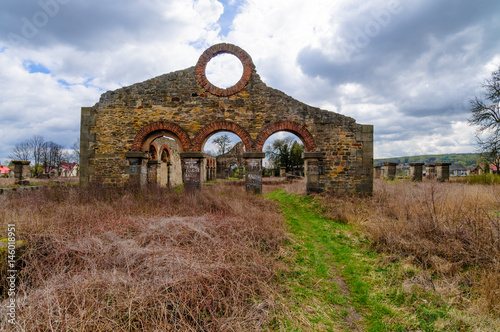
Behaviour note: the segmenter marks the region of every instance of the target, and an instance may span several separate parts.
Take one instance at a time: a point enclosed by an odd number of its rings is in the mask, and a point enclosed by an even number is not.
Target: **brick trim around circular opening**
[[[232,44],[223,43],[214,45],[206,50],[200,57],[196,65],[196,74],[198,82],[206,91],[214,95],[222,97],[230,96],[239,92],[245,88],[251,77],[252,72],[255,67],[249,54],[239,47]],[[212,84],[206,77],[206,67],[209,61],[220,54],[231,54],[237,57],[241,62],[243,66],[243,74],[239,81],[234,85],[228,88],[220,88]]]

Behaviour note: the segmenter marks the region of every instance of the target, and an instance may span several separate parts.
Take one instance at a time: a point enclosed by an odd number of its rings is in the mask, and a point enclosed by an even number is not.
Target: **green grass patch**
[[[472,184],[483,185],[495,185],[500,184],[500,175],[487,173],[488,174],[474,175],[464,177],[456,178],[455,182],[460,183]]]
[[[311,197],[287,194],[280,190],[266,195],[280,204],[291,234],[284,253],[281,257],[287,267],[280,273],[280,281],[284,286],[284,301],[289,312],[283,314],[282,319],[275,322],[274,328],[281,330],[300,331],[306,330],[331,331],[359,329],[369,331],[451,331],[462,327],[446,322],[449,309],[435,294],[417,286],[402,287],[402,281],[419,272],[398,262],[385,263],[380,254],[372,250],[369,242],[354,226],[321,217],[321,207]]]

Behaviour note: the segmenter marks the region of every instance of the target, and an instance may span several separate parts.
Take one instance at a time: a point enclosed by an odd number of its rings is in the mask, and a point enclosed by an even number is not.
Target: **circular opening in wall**
[[[231,87],[237,84],[243,75],[243,65],[241,61],[235,56],[227,53],[223,53],[216,56],[209,61],[206,67],[205,75],[209,82],[215,86],[224,89]]]

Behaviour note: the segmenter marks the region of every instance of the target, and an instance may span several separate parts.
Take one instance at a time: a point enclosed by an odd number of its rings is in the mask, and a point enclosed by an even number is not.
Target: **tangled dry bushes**
[[[17,322],[23,331],[52,330],[110,331],[126,330],[161,331],[173,330],[194,331],[261,329],[269,323],[270,315],[274,310],[277,287],[275,280],[276,262],[273,258],[284,236],[282,220],[274,203],[253,195],[247,195],[238,188],[207,189],[195,195],[187,195],[158,189],[142,190],[113,190],[97,187],[83,189],[59,186],[0,199],[0,219],[3,225],[14,223],[17,228],[17,237],[24,240],[27,246],[18,262],[19,271]],[[6,321],[1,321],[0,330],[7,330]]]
[[[405,182],[386,182],[376,179],[373,198],[344,197],[322,198],[326,214],[331,218],[359,225],[366,231],[376,249],[392,256],[423,268],[427,276],[428,285],[431,290],[438,290],[438,284],[433,281],[438,276],[448,287],[440,287],[444,293],[454,294],[454,302],[462,304],[467,307],[496,315],[500,315],[500,186],[493,186],[430,182],[419,183]]]

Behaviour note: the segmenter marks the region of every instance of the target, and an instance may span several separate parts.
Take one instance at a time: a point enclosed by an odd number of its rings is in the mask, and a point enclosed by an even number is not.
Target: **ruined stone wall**
[[[320,151],[323,155],[318,185],[326,190],[345,190],[371,193],[373,174],[373,126],[357,124],[354,119],[332,112],[309,106],[263,84],[253,65],[246,84],[240,91],[228,96],[220,96],[207,91],[207,86],[201,86],[196,66],[167,74],[117,90],[105,92],[95,106],[82,108],[81,153],[81,183],[100,181],[107,183],[125,183],[128,179],[128,163],[124,153],[128,151],[145,151],[143,144],[151,134],[161,133],[177,139],[180,152],[201,151],[205,142],[211,134],[220,131],[231,131],[242,139],[246,152],[261,152],[266,139],[275,132],[283,130],[294,133],[302,139],[307,153]]]
[[[181,164],[180,153],[179,148],[176,142],[167,138],[161,137],[154,140],[154,141],[159,148],[166,146],[168,147],[168,152],[169,156],[168,161],[169,164],[162,162],[161,167],[162,176],[161,177],[162,181],[161,185],[164,186],[168,185],[172,187],[176,187],[182,185],[182,169]],[[161,159],[161,150],[158,155]]]
[[[230,169],[232,164],[236,164],[239,170],[243,173],[244,166],[244,162],[243,158],[244,150],[243,142],[239,142],[234,146],[229,151],[222,155],[216,157],[217,165],[217,178],[226,178],[234,176],[233,171]]]

